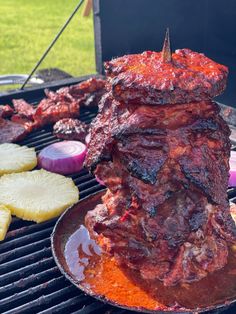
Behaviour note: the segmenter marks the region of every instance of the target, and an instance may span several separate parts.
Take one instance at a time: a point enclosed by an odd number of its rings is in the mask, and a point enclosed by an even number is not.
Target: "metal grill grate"
[[[38,224],[13,218],[10,228],[5,241],[0,244],[0,313],[8,314],[47,313],[67,313],[80,314],[104,313],[115,314],[128,313],[128,311],[114,308],[85,295],[67,281],[62,275],[55,264],[52,255],[50,245],[50,236],[57,219]],[[70,176],[78,187],[80,191],[80,199],[102,189],[93,176],[84,169],[78,173]],[[60,140],[53,136],[51,128],[47,128],[32,133],[23,141],[19,144],[35,147],[37,153],[46,146]],[[80,119],[89,124],[96,114],[96,111],[91,111],[85,110],[81,112]]]
[[[50,245],[50,235],[57,219],[51,220],[43,223],[37,224],[14,218],[5,241],[0,244],[0,313],[9,314],[29,314],[36,313],[47,314],[51,313],[86,314],[127,314],[132,312],[112,307],[85,295],[64,278],[56,266],[52,256]],[[80,198],[84,198],[90,194],[102,189],[93,176],[84,169],[78,173],[71,176],[80,191]],[[30,147],[35,147],[37,152],[48,145],[55,142],[60,141],[53,136],[51,128],[47,128],[32,133],[21,143]],[[96,111],[90,111],[86,110],[81,112],[80,119],[89,124],[96,114]],[[229,198],[236,203],[236,189],[230,189],[228,192]],[[236,313],[236,307],[226,312],[228,313]]]

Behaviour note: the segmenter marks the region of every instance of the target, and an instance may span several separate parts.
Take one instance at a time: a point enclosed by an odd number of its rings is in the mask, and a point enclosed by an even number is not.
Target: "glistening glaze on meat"
[[[157,52],[147,51],[141,54],[131,55],[124,56],[105,63],[105,68],[107,72],[108,80],[111,86],[113,92],[113,96],[119,100],[130,103],[138,103],[150,105],[172,103],[186,103],[196,101],[208,100],[222,93],[225,88],[228,71],[226,67],[215,62],[203,55],[192,51],[189,49],[181,49],[172,54],[172,62],[162,62],[162,52]]]
[[[209,99],[224,89],[227,69],[199,54],[184,50],[192,59],[192,63],[186,63],[180,59],[177,70],[172,73],[178,73],[178,80],[174,81],[175,89],[159,89],[152,97],[157,101],[148,103],[148,99],[142,92],[153,89],[153,84],[160,86],[161,82],[169,84],[170,64],[161,66],[164,70],[159,76],[154,67],[143,63],[144,72],[140,71],[140,59],[143,55],[128,56],[126,65],[119,63],[121,59],[113,60],[108,72],[109,77],[112,77],[111,88],[100,103],[100,111],[91,128],[91,139],[85,164],[107,185],[108,190],[103,199],[103,203],[87,214],[86,224],[92,234],[96,236],[106,251],[115,256],[119,263],[141,272],[142,278],[162,280],[166,286],[196,281],[225,266],[227,262],[229,245],[235,242],[236,236],[235,225],[230,215],[226,192],[228,180],[228,163],[230,151],[229,128],[219,114],[219,106]],[[121,87],[119,96],[113,84],[121,72],[130,84]],[[194,83],[199,85],[197,92],[195,87],[191,89],[187,73],[193,71]],[[130,85],[137,77],[141,83],[135,91]],[[130,78],[130,70],[122,72],[124,66],[132,70],[133,79]],[[172,54],[174,65],[177,61],[176,54]],[[201,59],[201,66],[196,66]],[[162,60],[152,60],[158,63]],[[128,90],[121,89],[126,86]]]

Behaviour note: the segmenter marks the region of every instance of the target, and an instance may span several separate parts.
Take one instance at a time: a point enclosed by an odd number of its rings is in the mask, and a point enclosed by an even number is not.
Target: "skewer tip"
[[[169,28],[167,28],[166,31],[165,37],[162,50],[162,61],[166,63],[170,63],[172,60],[171,50],[170,43],[169,32]]]

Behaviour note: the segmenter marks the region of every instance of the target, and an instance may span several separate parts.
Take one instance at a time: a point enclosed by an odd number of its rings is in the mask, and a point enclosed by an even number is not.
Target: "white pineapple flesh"
[[[9,209],[2,205],[0,205],[0,241],[4,240],[8,229],[11,222],[11,213]]]
[[[33,169],[37,164],[37,157],[34,148],[29,148],[26,146],[21,146],[16,144],[10,143],[3,143],[5,144],[0,144],[0,176],[4,174],[7,174],[17,172],[21,172]]]
[[[4,175],[0,178],[0,202],[6,206],[11,210],[12,215],[14,215],[25,220],[31,220],[37,222],[41,222],[58,216],[67,208],[78,201],[79,197],[78,189],[75,185],[72,179],[64,177],[64,176],[43,170],[36,170],[30,172],[16,173]]]

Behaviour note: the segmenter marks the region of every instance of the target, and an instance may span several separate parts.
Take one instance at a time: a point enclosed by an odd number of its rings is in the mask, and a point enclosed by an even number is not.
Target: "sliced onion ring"
[[[231,151],[230,162],[229,160],[230,168],[230,176],[228,186],[231,187],[236,187],[236,151]]]
[[[48,146],[42,150],[38,156],[38,162],[39,166],[49,171],[61,174],[70,174],[78,172],[82,169],[84,160],[86,155],[86,146],[82,143],[78,141],[62,141]]]

